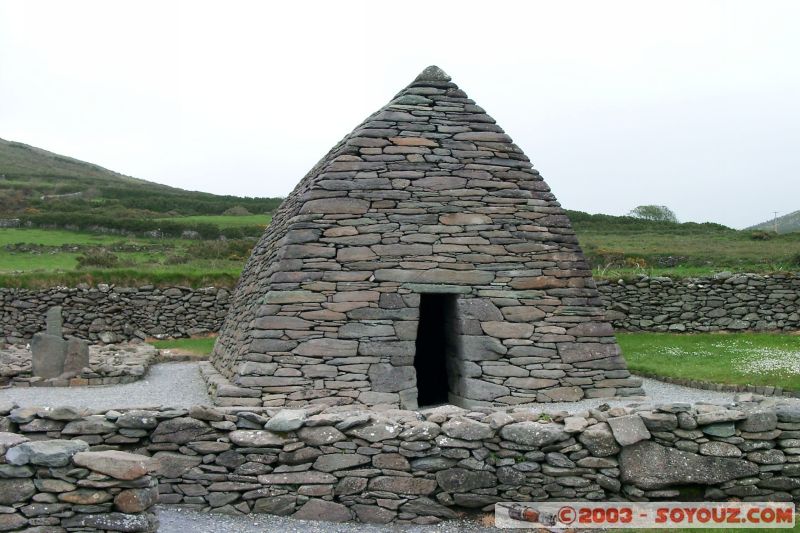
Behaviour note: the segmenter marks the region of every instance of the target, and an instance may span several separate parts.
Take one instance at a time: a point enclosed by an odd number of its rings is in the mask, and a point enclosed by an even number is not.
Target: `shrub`
[[[750,233],[750,238],[754,240],[765,241],[771,240],[775,235],[774,233],[765,231],[754,231]]]
[[[121,266],[121,262],[119,257],[105,249],[99,248],[94,248],[89,250],[83,255],[77,257],[78,268],[115,268]]]
[[[237,205],[226,210],[221,214],[231,216],[244,216],[252,214],[248,209],[242,206]]]

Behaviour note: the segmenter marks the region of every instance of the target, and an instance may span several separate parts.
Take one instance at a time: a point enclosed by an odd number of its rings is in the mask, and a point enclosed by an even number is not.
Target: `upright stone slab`
[[[64,372],[65,359],[67,354],[67,344],[62,337],[62,308],[57,306],[49,309],[46,315],[46,329],[44,333],[38,333],[33,336],[31,344],[32,360],[32,373],[34,377],[40,377],[45,379],[56,378]]]
[[[89,367],[90,358],[89,353],[89,346],[87,341],[76,338],[70,338],[67,342],[62,377],[72,377],[81,373],[84,368]]]
[[[61,338],[63,335],[63,327],[62,308],[58,305],[53,307],[49,308],[46,314],[46,329],[45,333],[49,335]]]
[[[523,152],[499,126],[437,67],[428,67],[388,104],[361,123],[316,164],[281,205],[244,269],[211,358],[218,375],[208,379],[213,391],[249,390],[246,401],[259,394],[264,405],[293,407],[313,403],[382,405],[407,408],[449,402],[464,406],[507,405],[641,394],[640,380],[631,377],[604,313],[591,274],[565,212]],[[227,395],[222,401],[233,406],[237,398]]]

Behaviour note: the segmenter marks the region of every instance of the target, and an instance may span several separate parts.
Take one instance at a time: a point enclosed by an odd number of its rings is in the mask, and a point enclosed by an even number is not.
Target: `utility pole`
[[[778,212],[776,211],[773,212],[774,216],[773,221],[774,231],[777,235],[778,231],[778,227],[777,216]]]

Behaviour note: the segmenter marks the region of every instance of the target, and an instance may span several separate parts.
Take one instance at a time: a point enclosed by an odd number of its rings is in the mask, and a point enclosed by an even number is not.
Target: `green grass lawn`
[[[210,355],[217,337],[213,336],[211,337],[193,338],[183,339],[165,340],[153,341],[152,343],[156,348],[163,349],[174,349],[189,352],[198,355]]]
[[[631,371],[649,372],[668,377],[702,380],[717,383],[776,386],[789,390],[800,390],[800,335],[761,333],[707,334],[627,333],[619,333],[617,337]]]
[[[0,231],[0,246],[21,243],[32,243],[47,246],[60,246],[70,244],[101,245],[110,245],[122,241],[128,240],[120,236],[85,233],[54,229],[36,229],[2,228]]]
[[[226,228],[257,225],[267,226],[273,217],[267,214],[257,214],[255,215],[214,215],[188,216],[168,218],[162,218],[157,220],[165,220],[190,223],[208,223],[213,224],[221,228]]]

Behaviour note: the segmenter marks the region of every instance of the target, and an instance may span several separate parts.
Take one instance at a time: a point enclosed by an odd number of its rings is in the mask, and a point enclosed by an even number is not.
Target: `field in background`
[[[200,227],[211,236],[230,231],[238,238],[218,239],[196,235],[192,238],[131,236],[60,229],[0,228],[0,286],[38,287],[79,282],[154,284],[178,283],[191,286],[203,286],[212,282],[229,287],[234,285],[252,246],[271,219],[270,214],[246,215],[192,215],[157,218],[156,222],[175,223],[179,227]],[[753,272],[800,271],[800,234],[772,235],[762,232],[739,231],[714,224],[678,224],[644,221],[633,218],[570,212],[580,242],[597,278],[612,279],[630,279],[640,275],[664,275],[674,277],[702,276],[722,271]]]
[[[661,376],[708,381],[715,383],[776,386],[789,390],[800,391],[800,335],[761,333],[741,333],[731,334],[719,333],[697,334],[635,333],[618,333],[617,337],[630,370],[654,373]]]

